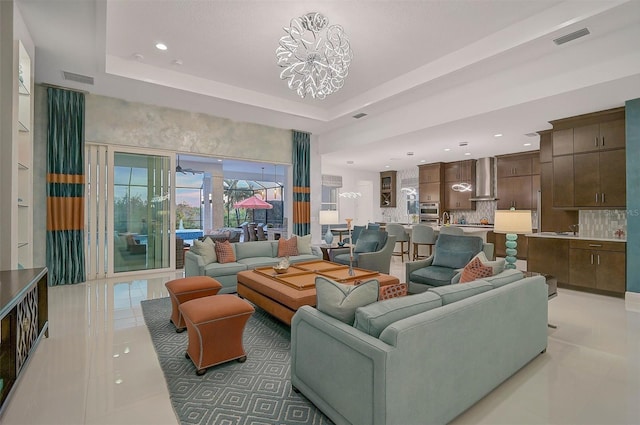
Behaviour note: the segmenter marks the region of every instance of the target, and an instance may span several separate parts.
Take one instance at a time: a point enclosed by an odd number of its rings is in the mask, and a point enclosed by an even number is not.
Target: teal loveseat
[[[301,307],[293,317],[291,328],[291,384],[338,425],[403,425],[446,424],[473,405],[547,348],[547,287],[544,278],[539,276],[522,279],[522,273],[511,269],[508,279],[503,278],[492,282],[484,280],[429,289],[423,293],[378,302],[356,309],[355,325],[344,323],[310,306]]]

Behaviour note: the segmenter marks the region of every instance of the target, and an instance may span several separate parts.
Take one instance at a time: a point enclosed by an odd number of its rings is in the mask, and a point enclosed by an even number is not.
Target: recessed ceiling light
[[[220,162],[224,161],[221,159],[216,160],[219,162]]]
[[[530,146],[533,144],[529,143],[525,143],[522,145],[526,146]]]
[[[390,168],[390,165],[385,165],[385,168]]]
[[[426,161],[427,160],[424,159],[420,160],[420,163],[425,163]]]
[[[448,151],[447,152],[451,150],[450,148],[445,148],[444,151]]]
[[[494,134],[494,137],[499,138],[497,137],[501,137],[504,135],[500,133],[497,134]]]
[[[160,42],[155,45],[155,47],[158,49],[164,51],[168,49],[166,45],[163,43]]]
[[[471,154],[470,152],[467,152],[463,155],[468,156],[472,155]]]

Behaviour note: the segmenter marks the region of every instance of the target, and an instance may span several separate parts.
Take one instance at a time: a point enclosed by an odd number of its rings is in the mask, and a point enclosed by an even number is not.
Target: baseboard
[[[625,294],[625,307],[627,311],[639,312],[640,314],[640,293],[627,291]]]

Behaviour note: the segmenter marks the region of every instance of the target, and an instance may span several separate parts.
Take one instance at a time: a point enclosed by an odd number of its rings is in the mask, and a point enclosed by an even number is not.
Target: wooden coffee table
[[[303,305],[316,306],[316,299],[315,278],[320,275],[345,284],[354,284],[371,279],[377,279],[381,286],[396,284],[400,282],[396,277],[367,270],[354,268],[355,276],[348,276],[348,266],[321,260],[316,260],[294,264],[290,266],[288,272],[284,274],[277,274],[272,267],[263,267],[237,273],[237,291],[239,296],[252,302],[283,322],[290,325],[294,313]]]

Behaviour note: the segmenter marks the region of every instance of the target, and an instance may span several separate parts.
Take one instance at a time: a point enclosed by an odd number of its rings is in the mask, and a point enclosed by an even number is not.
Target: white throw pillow
[[[311,234],[304,236],[297,236],[297,245],[298,255],[309,254],[313,254],[311,246]]]
[[[196,254],[202,256],[205,264],[209,264],[217,261],[217,257],[215,251],[215,245],[211,238],[205,238],[204,242],[196,239],[195,238],[193,247],[190,250]]]

